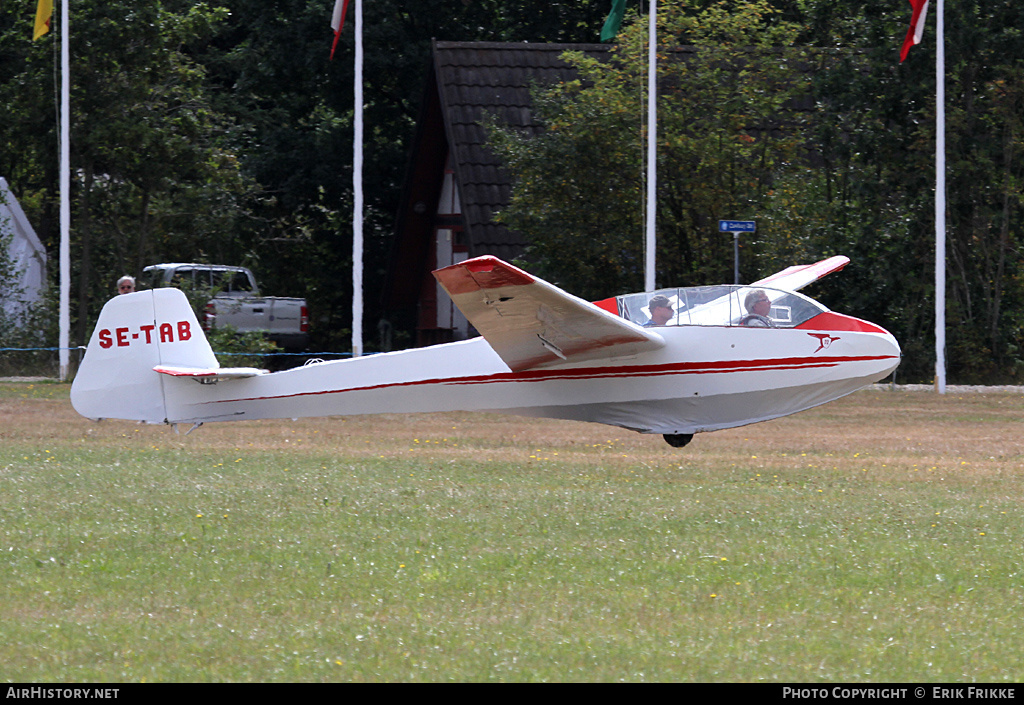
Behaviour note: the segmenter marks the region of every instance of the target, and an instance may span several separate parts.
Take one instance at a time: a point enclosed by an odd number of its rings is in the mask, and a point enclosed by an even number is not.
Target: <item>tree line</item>
[[[83,341],[118,276],[160,261],[201,260],[252,266],[270,293],[305,295],[311,303],[315,348],[345,350],[350,330],[352,18],[330,62],[332,0],[166,0],[145,4],[80,0],[71,3],[74,339]],[[757,236],[745,241],[741,261],[745,280],[815,257],[846,253],[853,264],[810,292],[834,308],[886,325],[905,350],[903,380],[929,381],[933,364],[934,24],[902,65],[898,56],[911,11],[901,0],[661,0],[660,53],[697,49],[701,61],[661,62],[658,218],[660,285],[691,285],[731,281],[731,242],[714,231],[717,218],[757,219]],[[1014,59],[1024,50],[1023,9],[1009,0],[952,0],[946,4],[948,358],[950,382],[1016,381],[1024,371],[1024,281],[1021,269],[1021,160],[1024,72]],[[647,4],[630,3],[613,62],[601,67],[575,56],[581,82],[536,92],[535,108],[548,130],[531,145],[495,124],[494,148],[504,155],[515,182],[514,203],[499,217],[531,237],[530,266],[578,294],[604,296],[641,288],[642,128],[638,118]],[[611,0],[528,4],[494,0],[380,0],[364,4],[367,330],[374,330],[396,207],[428,64],[431,39],[462,41],[596,42]],[[56,32],[31,41],[35,0],[0,5],[0,103],[8,108],[0,127],[0,167],[50,253],[57,253]],[[575,256],[573,271],[558,267],[568,251]]]
[[[353,77],[353,10],[331,61],[333,0],[163,0],[147,3],[76,0],[70,3],[73,339],[82,342],[121,273],[138,275],[145,265],[167,261],[206,261],[250,265],[270,293],[304,295],[310,301],[316,350],[345,350],[350,336]],[[528,9],[495,0],[469,2],[381,0],[364,5],[365,87],[366,294],[368,330],[375,329],[379,295],[407,153],[424,87],[432,39],[577,42],[592,39],[606,9],[596,1],[555,2]],[[0,103],[8,107],[0,128],[0,167],[55,262],[59,240],[56,102],[59,37],[55,31],[31,41],[36,0],[0,4]]]

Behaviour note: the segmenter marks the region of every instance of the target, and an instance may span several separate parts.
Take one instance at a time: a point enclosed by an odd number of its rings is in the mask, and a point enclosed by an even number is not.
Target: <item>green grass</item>
[[[682,452],[652,438],[590,425],[455,414],[208,426],[185,437],[168,428],[79,420],[70,410],[63,385],[0,385],[0,679],[19,682],[290,681],[848,681],[1020,682],[1024,677],[1024,643],[1019,637],[1024,598],[1020,399],[1002,394],[937,401],[934,395],[866,392],[790,419],[698,437]],[[972,419],[961,440],[941,428],[947,419]]]

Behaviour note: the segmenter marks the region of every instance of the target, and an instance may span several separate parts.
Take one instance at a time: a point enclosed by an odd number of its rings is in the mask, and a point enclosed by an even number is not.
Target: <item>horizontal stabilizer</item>
[[[492,256],[482,256],[434,271],[434,276],[466,317],[513,372],[536,367],[637,354],[663,347],[666,341],[656,332],[639,326],[558,288]]]
[[[203,384],[212,384],[222,380],[238,379],[257,376],[268,373],[268,371],[255,368],[197,368],[174,366],[159,365],[152,368],[156,372],[174,377],[182,377],[191,378]]]
[[[797,291],[831,273],[841,270],[850,262],[850,258],[843,256],[835,256],[809,265],[799,265],[793,266],[751,284],[750,286],[764,286],[787,291]]]

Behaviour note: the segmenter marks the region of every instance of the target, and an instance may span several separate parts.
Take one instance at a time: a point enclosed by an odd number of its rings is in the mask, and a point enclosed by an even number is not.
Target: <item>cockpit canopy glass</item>
[[[658,325],[652,318],[650,303],[655,296],[665,297],[671,305],[673,315],[662,325],[671,326],[693,325],[698,326],[733,326],[746,325],[782,328],[795,327],[829,309],[815,301],[798,293],[767,288],[736,285],[719,285],[715,286],[663,289],[652,292],[617,296],[619,315],[641,326]],[[760,315],[753,310],[755,302],[766,297],[771,303],[766,313],[761,309]]]

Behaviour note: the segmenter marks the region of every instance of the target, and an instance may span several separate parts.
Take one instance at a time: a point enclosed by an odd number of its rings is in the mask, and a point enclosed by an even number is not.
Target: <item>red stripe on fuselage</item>
[[[230,403],[244,401],[273,400],[353,392],[428,385],[469,385],[499,383],[517,383],[571,380],[595,380],[628,377],[650,377],[695,374],[710,374],[736,372],[771,371],[833,367],[843,363],[895,359],[890,355],[840,357],[834,356],[801,357],[758,360],[669,363],[658,365],[637,365],[611,366],[548,370],[533,370],[463,377],[441,378],[386,383],[341,389],[313,391],[266,397],[257,397],[222,400],[206,403]]]

